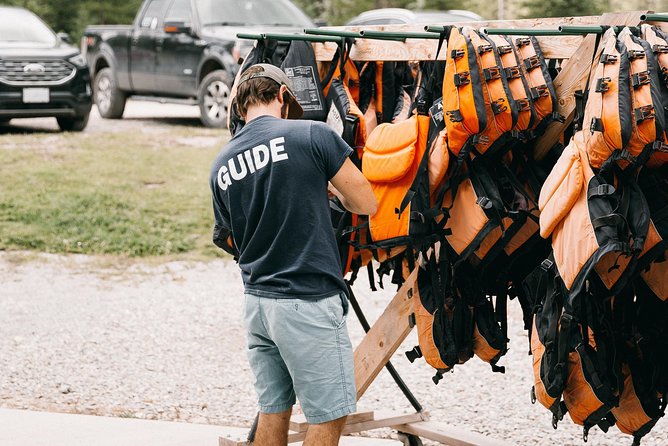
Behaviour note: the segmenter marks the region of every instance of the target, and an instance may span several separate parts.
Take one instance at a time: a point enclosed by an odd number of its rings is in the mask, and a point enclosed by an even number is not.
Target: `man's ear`
[[[284,102],[285,95],[287,91],[287,87],[285,85],[281,85],[277,96],[279,102],[281,106],[283,106],[285,101]]]

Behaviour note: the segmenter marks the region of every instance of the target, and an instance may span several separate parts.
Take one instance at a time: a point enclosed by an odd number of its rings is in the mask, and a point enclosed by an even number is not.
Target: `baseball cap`
[[[290,99],[288,115],[288,119],[297,119],[302,116],[303,110],[294,93],[292,83],[289,77],[279,68],[270,64],[261,63],[254,65],[248,68],[261,67],[262,71],[254,72],[256,73],[242,75],[237,85],[239,85],[251,79],[260,78],[266,78],[271,79],[281,85],[285,85]]]

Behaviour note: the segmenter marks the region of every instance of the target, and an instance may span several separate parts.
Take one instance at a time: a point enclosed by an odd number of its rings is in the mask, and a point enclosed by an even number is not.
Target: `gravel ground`
[[[1,407],[230,425],[249,425],[256,411],[250,371],[245,355],[241,313],[243,296],[237,267],[232,261],[180,262],[135,261],[103,257],[41,255],[26,253],[0,252],[0,403]],[[436,386],[431,382],[432,371],[424,362],[410,364],[402,353],[417,343],[413,332],[392,360],[433,419],[520,445],[582,445],[580,429],[565,419],[554,432],[547,411],[529,402],[532,373],[518,306],[510,305],[511,350],[501,363],[508,369],[505,375],[493,374],[488,366],[475,358],[455,370]],[[359,407],[410,412],[411,408],[386,372],[382,372],[362,399]],[[376,318],[394,294],[390,290],[372,293],[362,277],[355,285],[356,294],[371,321]],[[588,444],[606,446],[631,444],[630,438],[613,431],[607,434],[593,429]],[[662,420],[643,445],[668,445],[668,425]],[[349,330],[355,345],[364,334],[355,317],[349,317]],[[390,437],[394,434],[388,429],[364,433],[368,436]]]

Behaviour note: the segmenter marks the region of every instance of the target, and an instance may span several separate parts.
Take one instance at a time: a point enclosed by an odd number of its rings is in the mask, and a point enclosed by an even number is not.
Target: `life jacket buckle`
[[[590,131],[593,135],[594,132],[603,132],[604,130],[602,119],[595,117],[591,119],[590,127]]]
[[[493,112],[496,115],[503,113],[507,110],[509,106],[505,105],[505,101],[503,98],[499,98],[492,102],[491,105]]]
[[[476,200],[476,204],[477,204],[483,209],[488,210],[492,208],[493,204],[491,200],[489,198],[485,197],[480,197]]]
[[[650,83],[650,76],[648,71],[645,71],[637,73],[631,75],[632,83],[632,87],[635,89],[641,87],[642,85],[646,85]]]
[[[530,71],[536,68],[540,67],[540,61],[537,55],[535,55],[528,58],[524,59],[523,63],[527,71]]]
[[[464,56],[465,55],[465,51],[460,49],[453,49],[451,52],[451,58],[456,60]]]
[[[647,105],[634,109],[634,117],[637,124],[638,124],[646,120],[655,118],[654,108],[653,105]]]
[[[664,45],[657,44],[653,45],[652,50],[655,54],[663,54],[668,53],[668,45]]]
[[[550,270],[554,264],[554,261],[553,261],[549,259],[544,259],[540,266],[546,272]]]
[[[645,56],[645,52],[641,50],[628,50],[627,52],[630,60],[633,60],[646,57]]]
[[[504,68],[504,70],[505,74],[508,79],[513,79],[520,78],[521,76],[521,71],[519,67],[517,66],[511,66],[513,67],[508,67]]]
[[[516,101],[519,107],[519,112],[526,111],[530,111],[531,109],[531,103],[528,98],[524,98]]]
[[[466,71],[465,72],[457,73],[454,76],[454,82],[455,86],[459,87],[470,83],[470,72]]]
[[[617,62],[618,61],[618,57],[617,55],[609,54],[604,54],[606,53],[602,54],[600,58],[600,62],[604,64],[613,64]]]
[[[497,46],[497,53],[500,55],[508,54],[508,53],[512,52],[512,49],[510,45],[503,45],[501,46]]]
[[[461,122],[463,121],[463,117],[460,110],[452,110],[450,111],[446,111],[446,115],[450,121],[451,122]]]
[[[611,81],[611,77],[603,77],[598,79],[597,80],[595,90],[595,92],[600,93],[606,92],[609,91]]]
[[[652,148],[652,152],[668,153],[668,144],[665,143],[661,141],[657,141],[653,144]]]
[[[518,47],[526,46],[531,44],[531,42],[530,38],[526,37],[518,37],[515,42]]]
[[[532,100],[536,100],[540,98],[549,97],[550,93],[549,92],[547,84],[535,87],[533,87],[530,89]]]
[[[488,82],[492,80],[499,79],[501,78],[501,70],[497,67],[489,67],[491,68],[487,68],[483,69],[484,80]]]
[[[493,50],[493,48],[491,45],[483,44],[478,47],[478,54],[482,55],[483,54],[489,52]]]

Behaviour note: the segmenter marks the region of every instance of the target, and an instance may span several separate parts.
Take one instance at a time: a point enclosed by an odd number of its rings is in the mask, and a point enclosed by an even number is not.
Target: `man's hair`
[[[247,111],[250,106],[261,105],[265,105],[271,103],[278,96],[281,85],[271,79],[263,77],[257,77],[246,81],[238,86],[236,97],[237,110],[240,116],[245,119]],[[245,75],[254,74],[263,71],[262,67],[251,67],[242,74]]]

